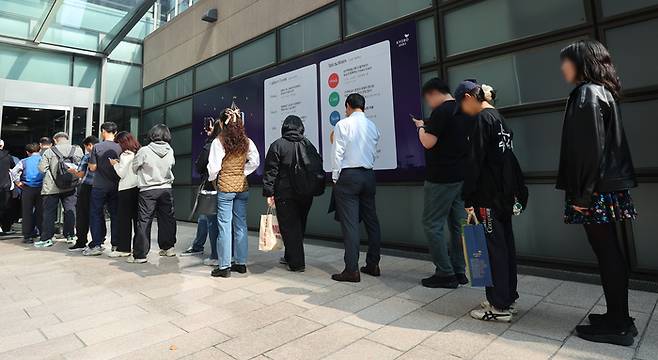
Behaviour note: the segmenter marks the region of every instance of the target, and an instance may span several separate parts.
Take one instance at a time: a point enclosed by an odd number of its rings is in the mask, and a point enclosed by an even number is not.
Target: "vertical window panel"
[[[417,23],[418,49],[420,63],[423,64],[437,61],[436,36],[436,29],[434,17],[429,17],[419,20]]]
[[[601,0],[602,12],[604,16],[610,16],[617,15],[622,13],[640,9],[645,7],[654,6],[658,5],[658,0]]]
[[[72,56],[55,52],[49,52],[0,44],[0,78],[47,83],[62,85],[70,85],[72,66]]]
[[[192,99],[188,99],[171,105],[166,108],[166,124],[171,128],[191,124],[192,120],[193,104]]]
[[[140,107],[141,105],[141,83],[142,71],[141,66],[128,65],[124,64],[108,62],[106,70],[106,103],[111,104]]]
[[[166,80],[166,97],[167,101],[175,100],[175,99],[191,94],[193,91],[193,70],[189,70]]]
[[[231,52],[233,68],[233,75],[234,77],[263,67],[275,63],[276,59],[276,47],[275,34],[273,33],[264,37],[247,44]]]
[[[612,56],[622,82],[623,88],[634,88],[658,85],[658,66],[656,66],[656,60],[658,57],[658,46],[656,43],[656,37],[658,34],[658,18],[647,21],[607,30],[605,35],[608,48]]]
[[[144,90],[144,108],[148,108],[162,104],[165,100],[165,88],[164,81],[148,88]]]
[[[223,55],[215,59],[209,61],[196,67],[195,84],[195,90],[202,90],[211,87],[211,86],[225,82],[229,80],[229,55]]]
[[[408,0],[400,1],[378,0],[345,0],[347,36],[379,25],[427,8],[432,7],[432,0]]]
[[[296,22],[285,27],[280,30],[281,58],[286,59],[296,55],[304,53],[340,39],[340,17],[338,6],[334,6]]]

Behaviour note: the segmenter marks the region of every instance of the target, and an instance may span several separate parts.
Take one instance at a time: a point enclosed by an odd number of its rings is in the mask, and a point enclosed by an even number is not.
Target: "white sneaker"
[[[127,258],[126,262],[128,263],[132,263],[139,264],[146,263],[147,261],[148,260],[144,258],[140,259],[136,259],[131,255]]]
[[[508,310],[513,314],[518,314],[519,310],[516,308],[517,302],[514,302],[510,307]],[[488,308],[491,307],[490,303],[486,300],[485,300],[480,303],[480,307],[484,309],[484,308]]]
[[[39,241],[35,241],[33,244],[34,247],[39,248],[51,247],[54,244],[52,239],[46,239],[48,240]]]
[[[166,250],[160,250],[159,252],[159,256],[169,257],[173,257],[176,256],[176,253],[174,248],[173,247]]]
[[[485,321],[504,322],[508,323],[512,321],[513,315],[509,310],[500,310],[490,306],[487,307],[470,311],[470,316],[475,319]]]
[[[85,256],[98,256],[103,254],[103,249],[99,246],[98,246],[91,248],[87,247],[86,249],[82,251],[82,254]]]
[[[128,252],[113,251],[108,254],[108,257],[113,258],[127,257],[131,255],[131,254],[132,253]]]
[[[216,259],[207,258],[203,260],[203,264],[207,266],[217,266],[219,265],[219,261]]]

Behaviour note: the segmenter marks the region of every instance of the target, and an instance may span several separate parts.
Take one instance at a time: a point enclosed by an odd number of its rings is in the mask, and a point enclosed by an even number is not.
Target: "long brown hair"
[[[135,153],[140,149],[141,145],[135,137],[129,132],[125,131],[120,131],[115,137],[115,142],[119,144],[123,152],[124,151],[129,150]]]
[[[244,123],[242,117],[237,115],[233,117],[229,114],[233,111],[240,115],[239,109],[236,110],[226,109],[220,114],[220,121],[222,125],[222,129],[218,137],[224,148],[226,155],[240,155],[248,153],[249,141],[244,128]]]

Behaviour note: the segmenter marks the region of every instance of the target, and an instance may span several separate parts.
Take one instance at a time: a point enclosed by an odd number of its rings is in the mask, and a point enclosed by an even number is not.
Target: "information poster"
[[[344,103],[347,96],[352,93],[359,93],[366,98],[366,116],[375,123],[382,134],[378,146],[374,170],[381,170],[396,169],[397,163],[394,103],[393,98],[390,45],[390,41],[386,40],[378,43],[333,57],[320,62],[321,100],[321,129],[323,148],[323,159],[325,171],[331,171],[333,158],[333,133],[335,125],[344,117],[345,108]]]
[[[269,148],[270,144],[281,137],[281,128],[283,120],[289,115],[295,115],[300,117],[304,123],[306,137],[319,149],[320,147],[318,126],[317,69],[316,64],[312,64],[283,74],[268,78],[264,80],[264,131],[265,149]]]

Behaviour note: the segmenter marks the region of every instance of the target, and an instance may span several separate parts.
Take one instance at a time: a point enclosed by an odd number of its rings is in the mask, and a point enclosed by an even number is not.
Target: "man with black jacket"
[[[12,183],[10,175],[10,171],[15,165],[13,158],[9,152],[4,149],[4,141],[0,139],[0,219],[5,219],[9,218],[7,214],[10,209],[10,207],[12,196]],[[2,221],[2,230],[1,235],[11,232],[11,221]]]
[[[211,250],[211,257],[204,259],[203,264],[210,266],[218,266],[218,256],[216,242],[219,234],[217,215],[199,214],[197,221],[198,221],[197,230],[194,242],[190,248],[181,253],[181,256],[185,256],[200,255],[204,253],[204,248],[207,236],[210,238]],[[207,166],[208,162],[210,146],[212,142],[219,134],[221,130],[221,125],[213,123],[213,118],[205,119],[204,130],[207,136],[206,142],[198,156],[195,165],[196,171],[201,175],[202,180],[205,184],[202,190],[210,191],[214,191],[211,183],[206,181],[208,176]]]

